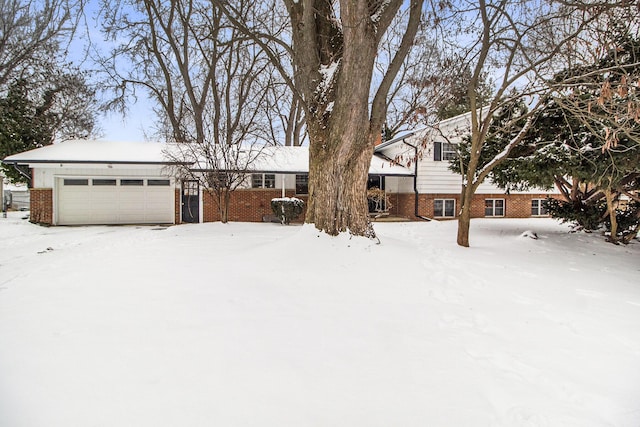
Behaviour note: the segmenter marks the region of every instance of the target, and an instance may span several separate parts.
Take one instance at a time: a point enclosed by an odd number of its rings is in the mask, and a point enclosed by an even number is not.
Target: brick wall
[[[245,190],[237,190],[232,193],[230,203],[229,221],[254,222],[262,222],[264,216],[272,215],[270,204],[271,199],[281,197],[281,190],[267,189],[249,189]],[[531,199],[546,199],[548,194],[499,194],[483,194],[475,195],[472,205],[472,218],[485,218],[485,199],[505,199],[505,218],[527,218],[531,216]],[[389,201],[392,206],[390,210],[391,215],[415,220],[415,204],[414,193],[401,193],[399,194],[389,194]],[[459,208],[460,194],[419,194],[418,215],[430,218],[434,218],[434,199],[456,199],[456,215]],[[203,195],[203,222],[219,221],[220,219],[217,206],[212,196],[205,191]],[[286,192],[286,197],[298,197],[307,202],[307,196],[295,195],[292,189]],[[176,200],[176,223],[179,223],[179,192],[177,189]],[[304,214],[295,222],[304,222]]]
[[[390,193],[392,194],[388,194],[390,202],[392,206],[389,211],[390,215],[411,219],[415,219],[415,197],[414,193],[400,193],[396,194]],[[424,205],[425,200],[421,197],[418,202]]]
[[[527,218],[531,216],[531,199],[546,199],[549,195],[544,193],[536,194],[510,194],[499,193],[495,194],[475,194],[472,204],[472,218],[479,218],[485,217],[485,199],[505,199],[505,217],[512,218]],[[434,199],[454,199],[456,202],[456,215],[460,205],[460,194],[419,194],[419,215],[431,218],[434,218]],[[414,194],[402,194],[397,197],[399,201],[396,215],[414,218]]]
[[[231,194],[229,212],[229,221],[254,222],[262,222],[264,216],[274,215],[271,208],[271,199],[282,197],[282,189],[247,189],[245,190],[236,190]],[[220,217],[217,204],[212,195],[206,191],[203,192],[203,222],[219,221]],[[286,197],[296,197],[304,201],[306,210],[307,196],[295,195],[293,189],[285,192]],[[295,222],[304,222],[305,211],[302,214]]]
[[[47,225],[53,225],[53,190],[50,188],[32,188],[30,191],[30,222]]]

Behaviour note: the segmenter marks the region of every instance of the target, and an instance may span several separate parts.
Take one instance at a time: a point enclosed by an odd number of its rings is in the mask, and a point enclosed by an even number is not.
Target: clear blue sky
[[[114,141],[130,141],[134,142],[145,141],[145,133],[150,134],[153,127],[153,113],[151,110],[149,102],[144,102],[141,100],[136,104],[130,105],[128,114],[124,117],[118,113],[110,113],[99,118],[99,124],[102,129],[103,136],[99,139]]]
[[[124,118],[121,114],[113,112],[101,115],[97,118],[98,124],[102,132],[100,139],[118,141],[145,141],[145,133],[150,134],[154,126],[154,116],[151,103],[140,91],[138,101],[134,104],[132,99],[128,106],[128,111]],[[84,11],[86,20],[79,28],[75,38],[68,47],[68,59],[77,65],[91,69],[96,66],[86,54],[89,38],[94,46],[99,49],[108,49],[108,44],[100,30],[101,24],[97,19],[97,14],[100,6],[98,0],[87,0]]]

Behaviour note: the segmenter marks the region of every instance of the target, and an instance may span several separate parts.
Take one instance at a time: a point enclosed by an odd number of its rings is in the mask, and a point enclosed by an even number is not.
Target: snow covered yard
[[[640,242],[625,247],[607,244],[597,235],[567,233],[568,228],[551,220],[473,220],[470,249],[455,246],[455,222],[375,224],[382,243],[319,235],[311,227],[270,224],[219,223],[158,227],[38,227],[20,219],[22,212],[0,220],[0,427],[124,426],[570,426],[640,426]],[[521,235],[530,229],[538,234],[537,240]]]

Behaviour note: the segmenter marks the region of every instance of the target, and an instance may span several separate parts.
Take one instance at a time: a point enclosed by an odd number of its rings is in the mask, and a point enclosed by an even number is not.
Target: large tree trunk
[[[375,237],[369,218],[366,191],[368,172],[372,154],[372,145],[366,141],[366,136],[361,136],[362,144],[367,144],[370,148],[357,150],[354,148],[343,154],[338,150],[329,150],[324,147],[336,145],[330,143],[322,144],[316,139],[312,144],[310,152],[309,191],[309,203],[307,208],[306,223],[315,223],[315,227],[331,235],[348,231],[353,234],[369,237]]]
[[[348,6],[362,11],[345,9],[341,10],[344,25],[343,34],[344,40],[338,75],[326,95],[333,95],[333,105],[307,119],[310,139],[309,180],[309,202],[307,210],[306,222],[315,224],[316,228],[332,235],[348,231],[357,236],[376,237],[369,220],[366,196],[366,186],[375,137],[382,130],[370,122],[369,111],[369,96],[377,48],[374,28],[371,23],[358,17],[368,17],[367,3]]]
[[[373,69],[380,39],[401,9],[404,0],[390,0],[382,2],[343,0],[339,2],[324,0],[285,0],[292,24],[293,56],[295,67],[295,87],[303,102],[310,146],[309,189],[306,222],[315,224],[316,228],[332,235],[348,231],[355,235],[375,237],[369,220],[366,193],[366,185],[374,142],[381,132],[386,113],[386,101],[390,87],[412,45],[420,20],[423,0],[410,0],[410,16],[401,42],[371,102]]]

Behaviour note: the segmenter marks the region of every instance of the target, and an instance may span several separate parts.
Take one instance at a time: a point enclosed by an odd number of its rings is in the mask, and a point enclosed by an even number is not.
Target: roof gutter
[[[13,165],[21,164],[25,165],[32,164],[94,164],[141,165],[190,165],[194,162],[186,162],[148,161],[121,161],[99,160],[39,160],[18,159],[14,160],[3,160],[2,162],[6,164],[15,164]]]
[[[13,168],[21,175],[27,179],[27,181],[31,184],[32,177],[28,174],[21,170],[16,163],[13,163]]]
[[[0,164],[1,163],[8,165],[12,165],[15,170],[22,176],[27,179],[27,183],[31,183],[32,177],[19,168],[17,162],[12,162],[8,161],[0,160]]]

